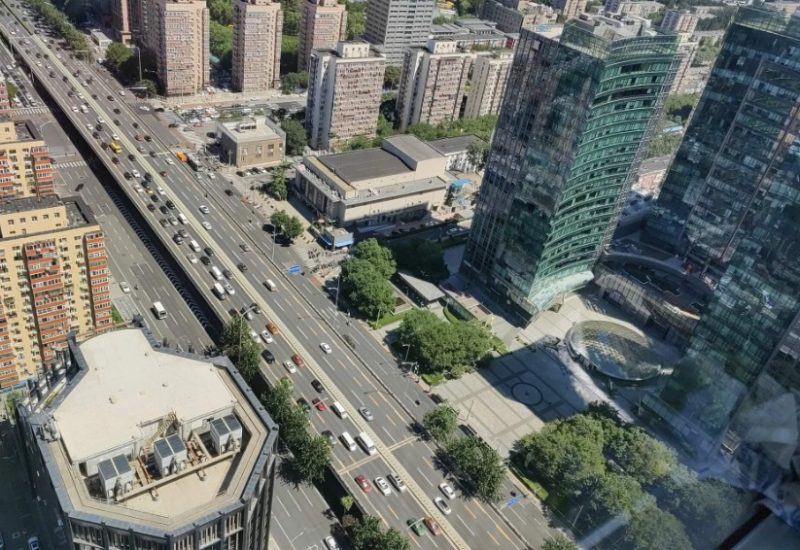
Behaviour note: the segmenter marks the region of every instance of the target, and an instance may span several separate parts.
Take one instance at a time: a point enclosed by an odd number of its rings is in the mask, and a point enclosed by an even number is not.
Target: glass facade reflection
[[[677,38],[634,28],[632,24],[615,25],[614,21],[600,17],[585,20],[573,19],[565,25],[561,36],[522,29],[482,185],[463,268],[487,282],[528,318],[548,308],[562,295],[592,280],[592,269],[615,225],[624,195],[628,188],[649,136],[655,126],[676,68]]]

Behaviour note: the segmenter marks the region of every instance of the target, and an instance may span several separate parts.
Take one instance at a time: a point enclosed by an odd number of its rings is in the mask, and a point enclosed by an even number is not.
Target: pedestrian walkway
[[[77,161],[56,162],[54,167],[61,168],[78,168],[87,166],[86,161],[82,160],[75,160]]]
[[[25,107],[23,108],[17,108],[11,109],[12,114],[17,115],[22,114],[27,115],[42,114],[46,114],[50,112],[47,107]]]

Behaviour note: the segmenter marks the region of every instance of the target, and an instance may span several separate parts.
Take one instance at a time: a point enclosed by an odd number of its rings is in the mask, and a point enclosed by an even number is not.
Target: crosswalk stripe
[[[75,168],[87,166],[86,161],[82,160],[78,161],[58,162],[54,165],[59,168]]]

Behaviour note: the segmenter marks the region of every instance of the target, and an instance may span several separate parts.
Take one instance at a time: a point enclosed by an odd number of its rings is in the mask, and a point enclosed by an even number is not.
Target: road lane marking
[[[417,472],[425,479],[428,484],[432,486],[435,485],[422,470],[418,467],[416,467]]]
[[[397,520],[400,520],[400,516],[396,513],[391,505],[387,503],[387,507],[388,509]]]
[[[474,531],[470,528],[466,522],[464,522],[462,518],[458,516],[456,516],[457,518],[461,523],[474,538],[476,535]]]

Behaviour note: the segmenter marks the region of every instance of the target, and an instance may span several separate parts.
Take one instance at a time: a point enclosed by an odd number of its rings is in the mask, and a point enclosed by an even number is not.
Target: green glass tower
[[[552,305],[560,296],[587,283],[592,277],[592,268],[614,228],[624,196],[657,120],[677,66],[677,36],[657,33],[642,27],[642,20],[586,16],[568,21],[562,30],[522,29],[482,184],[462,270],[481,279],[529,319]]]

